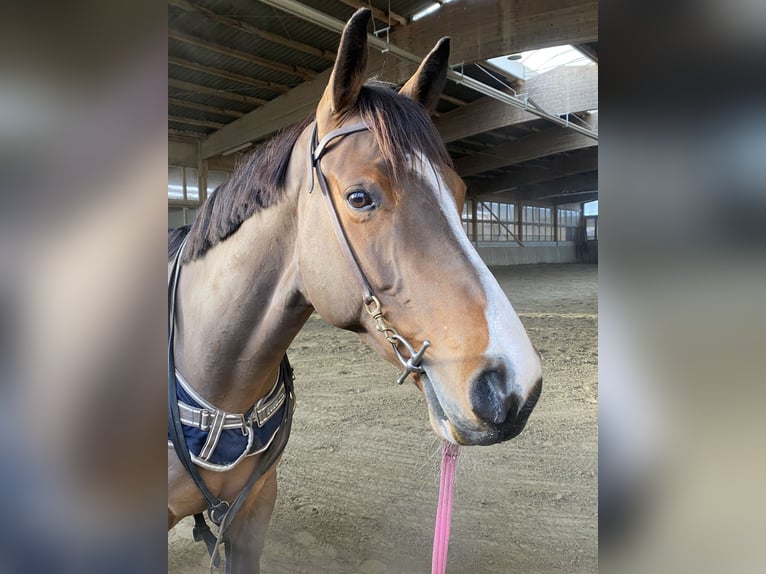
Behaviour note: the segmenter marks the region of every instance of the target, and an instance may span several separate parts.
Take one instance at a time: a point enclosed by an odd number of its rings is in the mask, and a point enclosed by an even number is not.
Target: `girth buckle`
[[[204,431],[209,431],[211,427],[212,421],[213,416],[214,418],[214,413],[206,409],[200,409],[200,429]]]
[[[228,511],[230,506],[228,502],[222,499],[218,504],[208,509],[208,516],[216,525],[220,525],[223,519]]]

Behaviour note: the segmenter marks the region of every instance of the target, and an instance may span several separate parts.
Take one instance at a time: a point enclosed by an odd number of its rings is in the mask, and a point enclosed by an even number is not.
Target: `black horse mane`
[[[218,187],[202,206],[194,223],[169,233],[168,242],[169,259],[175,255],[184,237],[189,236],[182,262],[188,262],[205,254],[211,247],[224,240],[238,230],[242,223],[256,212],[275,204],[283,197],[290,156],[298,137],[314,119],[313,114],[302,121],[285,129],[268,142],[251,152],[225,183]],[[391,85],[372,81],[362,88],[355,109],[348,111],[358,113],[375,138],[392,179],[397,182],[399,175],[407,172],[413,152],[420,152],[440,167],[451,165],[451,160],[436,129],[422,105],[407,97],[398,94]]]
[[[191,227],[189,224],[176,229],[168,229],[168,261],[172,260],[176,255],[182,244],[183,240],[189,233]]]

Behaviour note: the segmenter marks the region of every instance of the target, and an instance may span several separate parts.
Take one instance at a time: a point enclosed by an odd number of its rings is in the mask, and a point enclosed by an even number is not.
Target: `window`
[[[476,214],[476,234],[475,241],[480,242],[513,242],[515,231],[515,206],[511,204],[479,201],[477,205]],[[464,210],[464,220],[469,236],[471,236],[470,221],[471,213],[469,208],[468,211]]]
[[[465,232],[470,238],[471,230],[470,226],[471,224],[471,218],[472,200],[466,199],[464,203],[461,218],[462,225]]]
[[[195,219],[198,211],[196,207],[200,201],[199,185],[197,173],[197,169],[189,167],[168,166],[168,224],[169,228],[175,228],[192,223]],[[228,179],[229,173],[210,170],[207,177],[207,195],[210,196],[216,188]]]
[[[200,201],[200,196],[198,187],[198,177],[196,168],[186,167],[168,166],[168,200],[177,200]],[[207,178],[207,195],[212,194],[216,188],[227,180],[230,175],[226,172],[209,170]]]
[[[168,199],[184,199],[184,179],[183,168],[170,166],[168,168]]]
[[[207,191],[208,197],[221,185],[229,178],[229,174],[225,172],[218,171],[214,171],[210,170],[208,173],[207,186]]]
[[[185,169],[186,185],[186,200],[199,201],[198,177],[196,168],[192,168],[186,167]]]
[[[532,50],[510,55],[485,60],[508,75],[524,80],[527,80],[563,66],[571,67],[596,66],[593,61],[571,45],[562,45]]]
[[[598,240],[598,216],[596,215],[594,216],[585,216],[585,224],[586,240]]]
[[[523,206],[523,240],[532,242],[539,241],[553,241],[554,238],[553,233],[552,209],[548,207]]]
[[[469,237],[477,242],[515,242],[518,225],[516,204],[484,201],[479,201],[476,210],[476,237],[472,236],[471,202],[467,200],[462,212],[463,227]],[[554,215],[553,209],[558,209],[558,241],[574,241],[581,221],[580,209],[569,206],[562,208],[543,207],[522,205],[522,242],[546,242],[555,240]]]
[[[558,208],[558,220],[559,232],[558,237],[560,241],[574,241],[577,236],[577,229],[580,223],[580,211],[576,209]]]

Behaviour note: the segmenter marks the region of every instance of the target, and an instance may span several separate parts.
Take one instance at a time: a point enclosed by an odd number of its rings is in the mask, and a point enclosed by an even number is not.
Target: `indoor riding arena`
[[[598,380],[597,376],[598,164],[598,2],[578,0],[169,0],[168,228],[192,224],[201,205],[253,150],[282,130],[313,113],[329,79],[344,25],[358,8],[370,7],[368,76],[402,86],[440,37],[451,36],[448,79],[431,117],[467,190],[461,216],[464,231],[507,295],[542,358],[544,390],[521,435],[495,445],[462,447],[459,455],[446,571],[453,573],[576,574],[597,572],[597,496]],[[315,312],[287,351],[295,373],[296,406],[290,439],[278,466],[279,488],[260,566],[266,574],[311,573],[429,573],[440,482],[441,443],[430,426],[425,397],[409,380],[397,386],[398,371],[351,333],[329,326]],[[209,557],[204,544],[193,542],[191,516],[168,533],[168,571],[176,574],[209,572]]]

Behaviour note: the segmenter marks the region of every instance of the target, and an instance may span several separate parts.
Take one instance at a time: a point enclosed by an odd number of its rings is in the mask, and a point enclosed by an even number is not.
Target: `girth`
[[[279,375],[275,384],[271,391],[261,399],[245,414],[228,413],[215,407],[195,392],[180,372],[176,371],[177,382],[202,408],[196,408],[179,399],[179,409],[182,423],[187,426],[191,426],[208,433],[214,426],[214,421],[218,413],[222,413],[220,426],[223,430],[240,429],[245,433],[245,427],[254,424],[260,429],[272,418],[283,404],[286,396],[283,379]]]
[[[184,438],[194,463],[206,469],[220,472],[232,469],[246,457],[260,454],[270,446],[279,428],[280,416],[286,405],[286,390],[285,379],[290,376],[287,368],[281,364],[276,382],[270,392],[245,413],[229,413],[214,406],[198,394],[176,370],[176,379],[179,413],[183,428]]]

